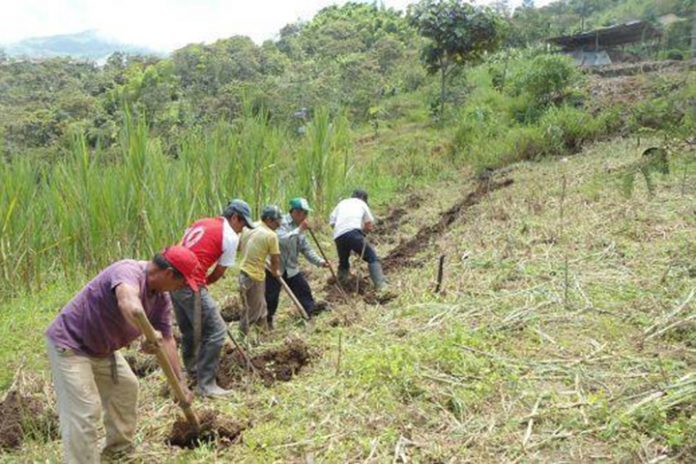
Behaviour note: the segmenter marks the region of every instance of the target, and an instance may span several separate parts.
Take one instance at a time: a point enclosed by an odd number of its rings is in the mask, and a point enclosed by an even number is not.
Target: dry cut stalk
[[[531,436],[533,428],[534,418],[536,415],[541,401],[544,395],[540,395],[537,400],[530,415],[531,416],[528,422],[527,427],[522,443],[522,448],[526,448],[528,441]]]

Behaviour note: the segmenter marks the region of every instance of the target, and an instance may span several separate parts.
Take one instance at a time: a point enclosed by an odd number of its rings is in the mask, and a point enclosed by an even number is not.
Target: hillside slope
[[[356,297],[348,305],[334,300],[334,309],[306,327],[296,321],[287,300],[283,300],[277,331],[251,344],[254,355],[299,337],[307,343],[310,362],[287,381],[267,385],[229,365],[236,391],[230,401],[197,401],[196,408],[214,407],[246,425],[240,444],[221,443],[186,452],[163,444],[177,408],[161,395],[163,376],[158,370],[143,379],[138,440],[143,461],[209,462],[216,459],[240,462],[375,462],[648,461],[667,458],[686,463],[695,459],[696,341],[693,322],[696,282],[695,185],[693,148],[676,147],[670,156],[672,175],[655,179],[655,196],[651,198],[638,178],[631,198],[621,194],[622,175],[656,139],[637,147],[636,141],[619,139],[597,144],[566,160],[516,164],[482,181],[462,172],[460,179],[409,192],[378,213],[384,219],[372,239],[384,260],[398,298],[384,305],[372,305]],[[40,344],[39,330],[52,317],[43,300],[17,309],[15,316],[36,329],[31,338]],[[59,442],[26,441],[21,460],[58,460]],[[442,293],[434,294],[437,257],[446,256]],[[228,279],[213,291],[220,302],[234,294],[234,279]],[[48,379],[40,351],[28,362],[39,378]],[[315,288],[324,287],[325,273],[309,271]],[[323,245],[330,250],[328,230],[322,230]],[[17,460],[21,454],[7,454],[2,460]],[[4,334],[10,322],[3,317]]]

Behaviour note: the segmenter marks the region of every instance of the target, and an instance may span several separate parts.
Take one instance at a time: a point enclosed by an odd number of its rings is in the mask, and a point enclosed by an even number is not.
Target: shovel
[[[144,335],[150,344],[156,347],[156,357],[180,406],[193,431],[197,434],[200,430],[200,423],[190,404],[186,404],[186,398],[183,390],[166,354],[160,344],[153,328],[143,311],[141,310],[135,312],[135,320],[138,327]]]

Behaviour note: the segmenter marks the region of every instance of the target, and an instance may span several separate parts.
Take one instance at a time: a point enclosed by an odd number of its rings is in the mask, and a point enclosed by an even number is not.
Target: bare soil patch
[[[290,381],[310,361],[311,355],[309,348],[303,340],[295,338],[286,341],[283,346],[266,351],[258,355],[251,357],[251,361],[257,374],[268,387],[277,381]],[[251,374],[244,359],[235,347],[227,347],[219,365],[217,382],[224,388],[230,388],[240,383],[243,378]]]
[[[159,369],[159,365],[155,356],[132,353],[125,356],[124,357],[134,373],[138,378],[143,378],[148,376],[152,373]]]
[[[20,448],[25,439],[30,438],[45,441],[50,441],[59,437],[58,417],[54,412],[47,409],[43,400],[33,396],[25,396],[13,389],[0,404],[0,450],[8,450]]]
[[[199,414],[198,418],[200,423],[200,430],[197,434],[192,428],[184,416],[180,416],[173,425],[170,433],[167,439],[167,444],[184,448],[193,449],[205,443],[210,443],[217,442],[219,447],[226,447],[241,441],[241,432],[246,429],[246,426],[229,418],[219,414],[213,410],[205,410]]]
[[[221,306],[220,311],[222,317],[224,321],[228,323],[238,321],[240,320],[243,313],[243,307],[241,302],[238,297],[230,296],[225,301]]]
[[[396,229],[400,228],[404,223],[408,222],[408,212],[419,208],[422,203],[422,197],[415,193],[408,196],[402,204],[394,207],[387,212],[387,214],[377,219],[375,231],[369,237],[372,244],[379,244],[390,239],[393,235]]]
[[[324,289],[326,296],[328,302],[337,304],[349,302],[351,298],[358,297],[362,298],[367,304],[385,304],[397,296],[390,294],[379,294],[375,292],[372,283],[367,275],[359,277],[352,273],[348,278],[346,283],[341,287],[348,298],[348,302],[344,295],[336,284],[336,280],[332,277],[328,279]]]

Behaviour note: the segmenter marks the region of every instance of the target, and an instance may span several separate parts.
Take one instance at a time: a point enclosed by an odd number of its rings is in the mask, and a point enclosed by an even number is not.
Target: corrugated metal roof
[[[590,47],[594,48],[597,44],[601,47],[613,46],[637,42],[661,36],[661,32],[650,23],[643,21],[634,21],[625,24],[604,28],[578,34],[551,38],[547,39],[547,42],[557,45],[567,50]]]

